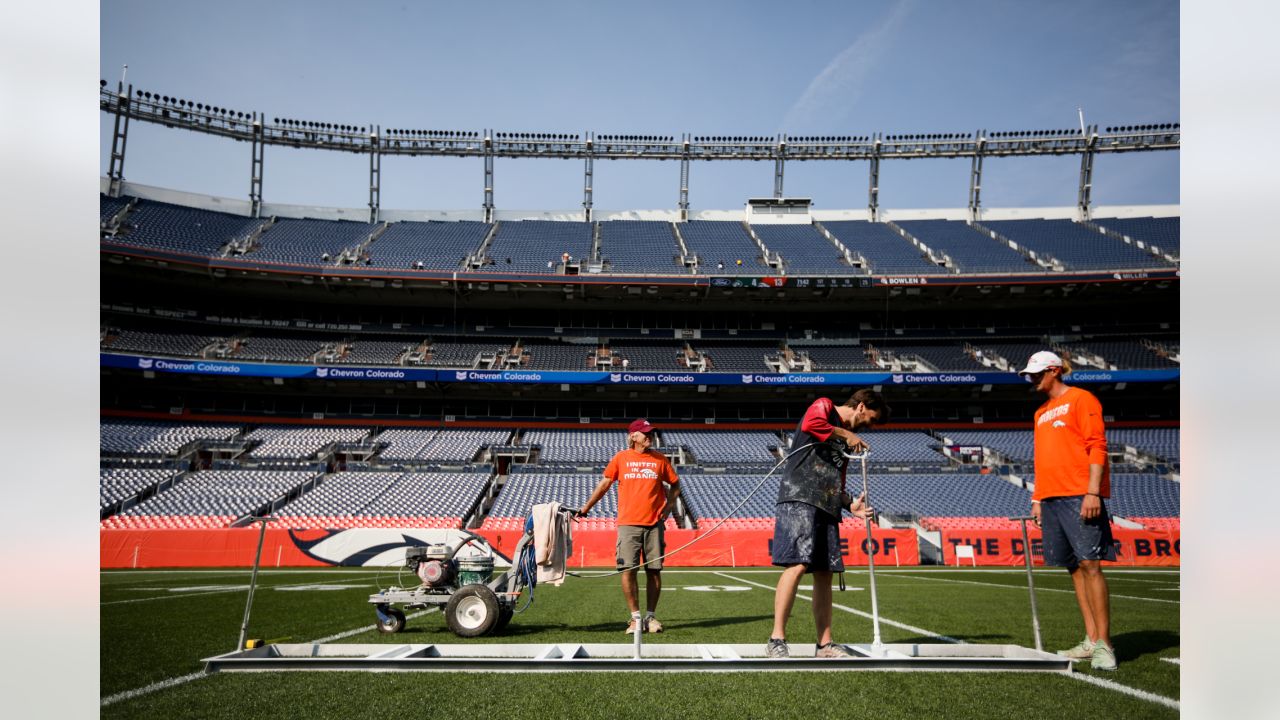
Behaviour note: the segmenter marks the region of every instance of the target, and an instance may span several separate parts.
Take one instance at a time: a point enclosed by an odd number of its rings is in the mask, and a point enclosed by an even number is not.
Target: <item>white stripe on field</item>
[[[126,691],[102,698],[100,706],[105,707],[120,701],[134,698],[187,683],[211,675],[203,671],[167,679],[144,687]],[[370,631],[376,630],[376,625],[368,625],[309,642],[319,644],[329,642]],[[438,611],[438,608],[430,608],[406,616],[406,620],[415,618]]]
[[[1180,658],[1159,658],[1163,661],[1171,663],[1176,665],[1180,665]]]
[[[1179,701],[1098,677],[1073,672],[1066,675],[1068,677],[1144,700],[1180,710]],[[948,642],[960,644],[959,640],[927,630],[881,618],[881,623],[904,629]],[[740,578],[734,578],[726,573],[718,572],[717,574],[771,590],[776,588]],[[872,618],[870,614],[833,603],[833,607],[865,617]],[[811,601],[810,597],[797,594],[800,598]]]
[[[942,578],[938,578],[901,574],[895,574],[894,577],[937,582],[964,584],[1019,590],[1026,590],[1026,586],[1008,585],[968,580],[961,580]],[[1109,593],[1110,598],[1119,598],[1150,602],[1174,604],[1180,604],[1180,601],[1160,598],[1150,598]],[[1074,594],[1074,590],[1041,587],[1037,587],[1037,593],[1042,591]]]
[[[143,598],[102,602],[99,606],[145,602],[158,600],[195,597],[204,595],[243,592],[248,592],[248,584],[240,587],[216,590],[188,593],[171,593],[166,595]],[[273,589],[303,587],[315,584],[314,580],[308,582],[274,586],[263,585],[258,589]]]
[[[101,706],[105,707],[119,701],[130,699],[199,679],[206,676],[206,672],[200,671],[191,674],[167,679],[144,687],[118,693],[101,699]]]
[[[1121,684],[1114,681],[1092,675],[1072,672],[1068,677],[1100,687],[1116,691],[1140,699],[1159,704],[1180,711],[1180,702],[1176,700]]]
[[[322,638],[311,642],[317,644],[321,644],[375,630],[377,629],[376,624],[358,628]],[[430,608],[406,616],[406,620],[416,618],[431,613],[440,611],[438,608]]]
[[[932,637],[936,637],[952,643],[962,642],[952,637],[937,634],[927,630],[879,617],[881,623],[916,633]],[[774,590],[775,587],[736,577],[723,572],[716,572],[721,576],[769,590]],[[833,602],[833,607],[838,608],[847,612],[867,618],[872,619],[874,615]],[[806,600],[812,601],[811,597],[797,593],[797,597]]]

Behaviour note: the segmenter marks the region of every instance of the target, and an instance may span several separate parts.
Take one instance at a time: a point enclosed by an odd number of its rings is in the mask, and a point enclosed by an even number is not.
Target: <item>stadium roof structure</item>
[[[117,196],[122,186],[129,122],[136,120],[248,142],[252,148],[250,203],[256,218],[262,205],[263,147],[273,145],[369,155],[369,222],[377,222],[380,208],[380,170],[382,155],[482,158],[484,163],[483,208],[486,223],[494,220],[494,158],[576,159],[584,161],[584,214],[587,221],[593,220],[593,160],[669,160],[681,162],[679,201],[681,220],[688,219],[689,167],[693,161],[734,160],[774,161],[774,198],[784,198],[784,168],[787,161],[865,161],[869,163],[868,208],[872,221],[878,218],[879,161],[885,160],[939,158],[971,158],[968,208],[971,220],[979,219],[981,208],[981,177],[984,158],[1055,155],[1081,155],[1077,208],[1079,219],[1090,220],[1093,161],[1096,154],[1180,150],[1180,123],[1106,126],[1086,125],[1073,129],[944,132],[917,134],[882,133],[831,136],[749,135],[647,135],[479,130],[384,129],[377,125],[354,125],[274,117],[255,111],[238,111],[119,84],[113,90],[100,80],[100,110],[115,116],[108,176],[110,196]]]

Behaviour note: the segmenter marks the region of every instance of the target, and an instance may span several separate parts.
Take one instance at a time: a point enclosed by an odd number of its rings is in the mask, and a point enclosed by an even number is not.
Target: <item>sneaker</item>
[[[766,653],[768,658],[777,659],[789,657],[789,648],[785,639],[770,638],[768,642]]]
[[[818,646],[815,656],[817,658],[846,658],[853,657],[853,654],[851,653],[841,645],[834,643],[830,643],[826,645]]]
[[[647,626],[647,632],[652,633],[661,633],[664,629],[662,623],[655,617],[648,617],[646,622]]]
[[[637,624],[640,620],[632,618],[629,623],[625,631],[624,630],[625,634],[632,635],[636,632]]]
[[[1080,643],[1070,649],[1057,651],[1058,655],[1072,659],[1073,661],[1094,658],[1094,653],[1095,643],[1086,636]]]
[[[1094,645],[1094,649],[1092,655],[1091,668],[1095,670],[1115,671],[1117,668],[1117,663],[1113,649],[1109,647],[1104,643],[1099,642]]]

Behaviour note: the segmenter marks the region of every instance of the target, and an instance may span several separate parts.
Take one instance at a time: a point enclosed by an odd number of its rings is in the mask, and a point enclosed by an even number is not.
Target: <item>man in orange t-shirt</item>
[[[665,551],[663,528],[667,515],[675,509],[675,500],[680,491],[676,472],[666,456],[650,448],[654,427],[647,420],[637,419],[628,427],[628,448],[616,454],[605,469],[604,476],[580,511],[584,516],[601,500],[614,482],[618,484],[618,504],[616,558],[617,568],[622,571],[622,589],[632,618],[625,632],[632,633],[641,619],[638,602],[637,569],[643,564],[646,570],[646,602],[647,612],[642,629],[651,632],[662,632],[664,626],[654,617],[661,590],[662,557]]]
[[[1093,670],[1116,670],[1116,662],[1109,632],[1110,612],[1108,587],[1100,562],[1116,560],[1108,512],[1102,498],[1110,496],[1109,469],[1102,407],[1097,398],[1086,390],[1066,385],[1061,379],[1072,371],[1069,364],[1055,353],[1043,351],[1034,354],[1020,373],[1049,398],[1037,411],[1034,418],[1035,486],[1032,496],[1032,517],[1041,528],[1045,564],[1065,567],[1070,573],[1087,636],[1073,648],[1058,653],[1074,660],[1090,659]]]

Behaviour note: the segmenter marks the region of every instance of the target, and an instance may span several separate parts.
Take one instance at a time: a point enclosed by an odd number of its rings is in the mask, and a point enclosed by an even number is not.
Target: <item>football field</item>
[[[201,659],[235,649],[250,575],[244,569],[102,571],[101,576],[101,717],[292,718],[365,717],[399,713],[414,717],[472,718],[508,716],[607,718],[699,716],[762,717],[1029,717],[1078,713],[1092,717],[1178,717],[1179,690],[1179,574],[1176,569],[1109,568],[1117,672],[1094,672],[1082,661],[1071,674],[975,672],[563,673],[556,674],[289,672],[203,674]],[[404,633],[378,634],[367,595],[391,584],[410,584],[396,569],[335,568],[263,570],[259,576],[248,637],[283,643],[624,643],[627,617],[618,578],[569,577],[562,587],[537,586],[534,602],[501,633],[467,641],[449,633],[438,610],[412,611]],[[925,567],[876,569],[883,642],[960,642],[1034,646],[1025,571],[1019,568],[967,569]],[[765,643],[770,631],[777,570],[770,568],[667,568],[658,615],[667,632],[645,636],[645,643]],[[1042,634],[1048,651],[1073,646],[1083,633],[1067,574],[1046,568],[1035,573]],[[847,590],[835,593],[835,640],[852,645],[872,641],[871,601],[864,567],[845,574]],[[815,642],[807,580],[803,582],[787,632],[792,645]]]

